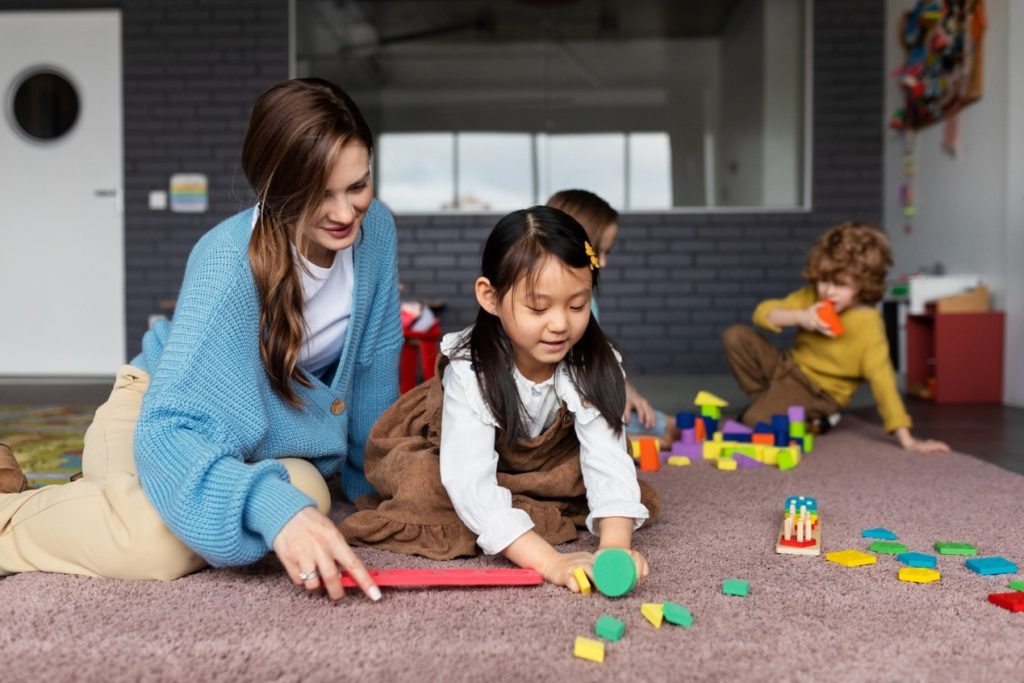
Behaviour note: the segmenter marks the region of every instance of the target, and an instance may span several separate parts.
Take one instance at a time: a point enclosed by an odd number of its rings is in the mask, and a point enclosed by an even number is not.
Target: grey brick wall
[[[729,323],[748,319],[753,306],[763,296],[781,294],[797,285],[805,251],[819,232],[838,221],[851,218],[882,220],[883,66],[884,7],[881,0],[815,0],[814,32],[813,210],[808,213],[690,214],[638,214],[624,216],[614,259],[601,276],[602,323],[626,350],[635,371],[646,373],[723,371],[718,335]],[[159,311],[159,301],[175,298],[189,250],[197,238],[217,221],[252,201],[239,167],[240,146],[250,105],[264,88],[287,76],[287,2],[281,0],[124,0],[120,2],[48,1],[18,2],[0,0],[0,9],[122,8],[124,50],[126,315],[128,354],[137,352],[148,314]],[[444,329],[453,330],[471,322],[476,313],[471,288],[477,272],[479,248],[497,216],[407,216],[399,216],[401,277],[410,296],[445,299]],[[210,178],[210,211],[199,215],[148,211],[148,190],[167,187],[169,175],[177,171],[205,172]]]

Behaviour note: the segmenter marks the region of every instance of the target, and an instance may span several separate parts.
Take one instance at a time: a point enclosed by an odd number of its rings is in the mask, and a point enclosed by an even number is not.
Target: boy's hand
[[[921,453],[947,453],[951,450],[948,444],[942,441],[927,439],[919,440],[913,437],[909,430],[905,428],[896,429],[895,435],[903,449]]]
[[[797,322],[802,328],[812,332],[816,332],[834,338],[836,335],[828,325],[818,316],[818,308],[821,302],[819,302],[799,312]]]

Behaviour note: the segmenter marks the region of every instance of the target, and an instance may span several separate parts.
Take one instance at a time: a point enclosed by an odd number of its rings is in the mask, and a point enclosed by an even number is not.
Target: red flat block
[[[544,582],[541,574],[533,570],[518,568],[480,569],[451,568],[453,569],[383,569],[369,570],[370,575],[378,586],[385,587],[410,586],[422,587],[441,586],[516,586],[539,585]],[[346,573],[342,573],[342,586],[349,588],[357,587],[355,581]]]
[[[1014,591],[1013,592],[988,594],[988,600],[991,602],[1012,612],[1024,612],[1024,592]]]

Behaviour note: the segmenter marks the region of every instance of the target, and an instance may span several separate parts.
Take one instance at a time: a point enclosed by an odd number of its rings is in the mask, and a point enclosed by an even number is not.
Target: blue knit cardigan
[[[131,363],[151,374],[134,437],[135,458],[142,488],[172,532],[213,566],[244,565],[265,556],[281,528],[303,508],[316,503],[290,484],[286,469],[274,459],[291,456],[309,459],[326,478],[341,473],[343,491],[350,500],[373,491],[363,474],[363,447],[374,421],[398,397],[398,358],[402,342],[398,292],[395,225],[389,211],[375,200],[364,217],[361,232],[354,246],[354,299],[346,339],[335,376],[327,384],[306,372],[311,388],[293,384],[305,407],[296,410],[280,399],[271,388],[259,354],[259,298],[247,254],[254,212],[251,208],[223,221],[200,239],[189,258],[173,321],[156,326],[143,337],[143,351]]]

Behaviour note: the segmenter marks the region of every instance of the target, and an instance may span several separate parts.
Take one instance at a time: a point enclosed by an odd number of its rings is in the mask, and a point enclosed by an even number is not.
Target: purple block
[[[753,431],[748,427],[731,419],[726,421],[724,425],[722,425],[721,430],[724,434],[749,434]]]
[[[738,469],[753,469],[763,467],[764,464],[750,457],[740,453],[734,453],[733,457],[737,464]]]
[[[692,443],[688,444],[682,444],[681,452],[672,454],[686,456],[694,460],[702,459],[703,455],[703,444],[699,443]]]
[[[805,422],[805,408],[802,406],[790,406],[787,410],[789,422]]]
[[[696,431],[693,427],[689,429],[682,429],[681,440],[682,442],[687,444],[696,442]],[[787,434],[788,436],[788,429]]]

